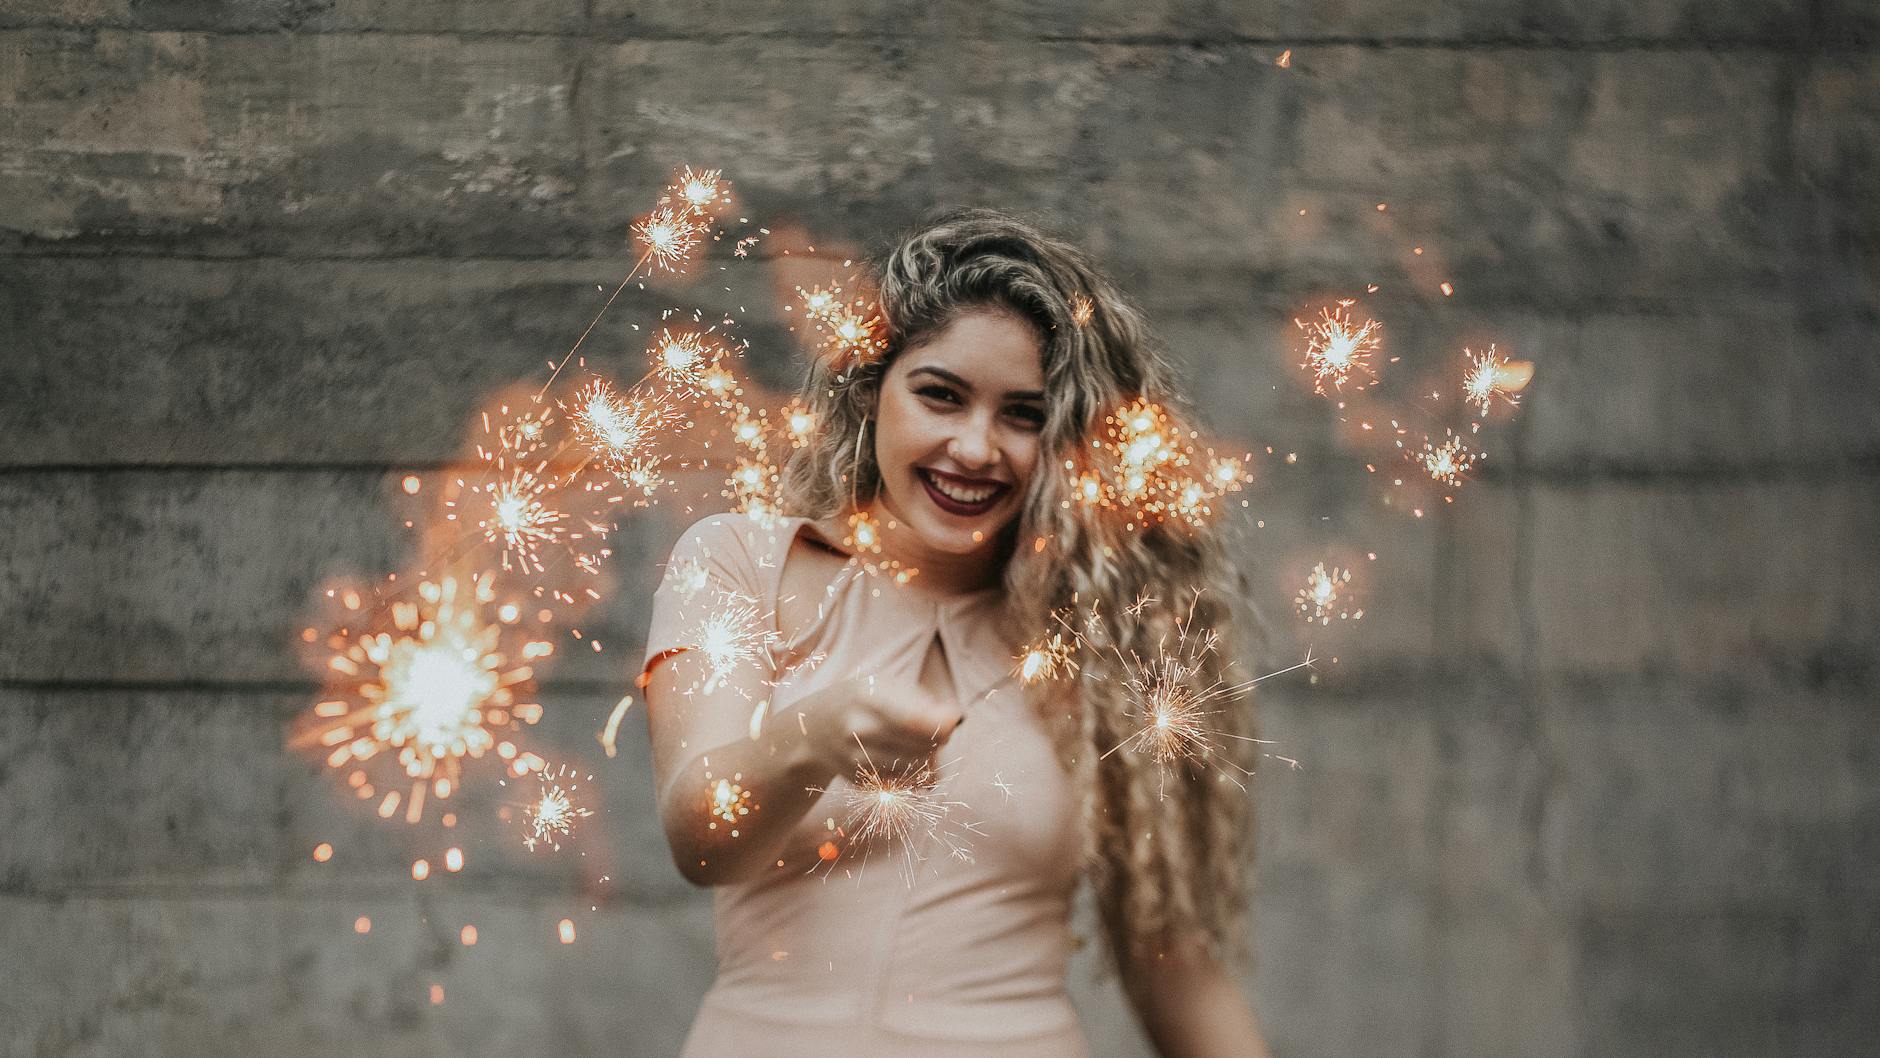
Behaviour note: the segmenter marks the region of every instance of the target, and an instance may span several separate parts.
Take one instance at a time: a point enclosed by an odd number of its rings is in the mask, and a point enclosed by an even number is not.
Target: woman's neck
[[[916,583],[943,594],[963,594],[995,586],[1000,582],[1004,558],[1002,540],[991,541],[981,550],[964,555],[937,551],[925,545],[908,525],[894,514],[878,495],[863,506],[878,527],[882,558],[896,561],[917,571]]]

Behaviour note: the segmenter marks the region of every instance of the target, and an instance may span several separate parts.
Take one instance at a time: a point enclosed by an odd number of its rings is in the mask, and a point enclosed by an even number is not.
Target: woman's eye
[[[1046,416],[1044,410],[1039,407],[1031,405],[1016,405],[1011,410],[1013,416],[1033,425],[1041,426],[1046,422]]]
[[[947,387],[935,385],[930,385],[921,388],[917,391],[920,395],[944,401],[957,402],[957,398],[953,391]]]

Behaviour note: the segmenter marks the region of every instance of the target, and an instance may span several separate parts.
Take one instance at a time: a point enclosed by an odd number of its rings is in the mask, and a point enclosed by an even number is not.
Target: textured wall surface
[[[1880,10],[1861,0],[1340,2],[641,3],[637,0],[0,0],[0,1055],[672,1054],[711,975],[710,902],[671,871],[650,813],[643,730],[630,719],[617,760],[595,763],[607,810],[580,855],[536,856],[491,840],[460,876],[413,883],[397,828],[352,810],[314,758],[283,748],[283,727],[316,693],[294,641],[317,587],[335,574],[395,571],[408,554],[402,474],[449,464],[479,403],[565,349],[621,267],[624,228],[679,162],[726,166],[752,220],[867,247],[937,204],[982,203],[1040,212],[1105,259],[1185,366],[1212,429],[1299,458],[1263,462],[1248,555],[1281,662],[1309,641],[1339,663],[1263,693],[1264,733],[1305,766],[1259,774],[1258,976],[1251,980],[1278,1055],[1842,1055],[1870,1048],[1880,1028],[1880,400]],[[1314,298],[1374,283],[1400,370],[1440,377],[1485,339],[1539,363],[1537,380],[1473,481],[1421,520],[1385,503],[1370,443],[1300,384],[1291,317]],[[664,511],[621,542],[622,587],[590,624],[608,650],[563,657],[547,678],[545,737],[583,748],[627,680],[647,586],[681,516]],[[630,291],[593,348],[626,364],[638,353],[628,326],[677,303],[745,316],[760,378],[788,380],[791,348],[763,282],[709,276]],[[1310,634],[1287,608],[1310,563],[1335,552],[1359,565],[1366,618]],[[1113,988],[1079,971],[1079,1002],[1102,1055],[1146,1054]],[[562,916],[581,923],[576,945],[553,942]]]

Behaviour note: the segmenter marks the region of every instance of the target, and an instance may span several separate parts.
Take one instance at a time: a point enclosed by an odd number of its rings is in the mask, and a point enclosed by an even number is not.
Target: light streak
[[[613,708],[602,730],[597,737],[608,759],[615,757],[617,752],[616,742],[619,725],[633,702],[632,695],[622,696]]]

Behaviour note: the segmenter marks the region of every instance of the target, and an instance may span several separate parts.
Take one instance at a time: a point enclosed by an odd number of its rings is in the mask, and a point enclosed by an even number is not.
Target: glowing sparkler
[[[708,770],[706,777],[708,812],[710,819],[707,824],[708,829],[718,830],[720,821],[733,826],[729,833],[734,838],[739,836],[737,826],[742,818],[759,807],[752,799],[751,792],[741,785],[742,773],[735,773],[729,778],[713,778]]]
[[[655,373],[676,390],[701,395],[709,393],[706,381],[707,373],[717,365],[725,350],[715,342],[700,334],[662,329],[649,354]]]
[[[1199,526],[1214,514],[1213,502],[1226,493],[1239,490],[1249,478],[1243,461],[1197,449],[1191,437],[1166,409],[1151,401],[1136,398],[1106,416],[1102,437],[1093,440],[1090,451],[1098,460],[1098,466],[1080,468],[1076,460],[1067,460],[1069,501],[1124,512],[1130,529],[1172,518]]]
[[[1446,430],[1444,442],[1437,444],[1428,438],[1424,439],[1421,452],[1414,457],[1434,481],[1450,487],[1458,486],[1480,456],[1478,452],[1471,450],[1462,436]]]
[[[774,636],[763,628],[764,615],[755,602],[740,593],[720,590],[715,605],[690,630],[683,645],[700,652],[708,668],[708,678],[702,689],[704,693],[710,693],[739,667],[763,657]]]
[[[1497,356],[1495,344],[1491,343],[1486,351],[1479,354],[1465,348],[1464,355],[1470,364],[1464,376],[1463,387],[1466,400],[1477,408],[1479,416],[1487,416],[1494,398],[1499,397],[1512,407],[1519,404],[1519,394],[1532,378],[1534,367],[1532,362],[1511,360]]]
[[[817,422],[816,416],[807,408],[793,401],[784,408],[783,417],[792,447],[798,449],[806,447],[814,432]]]
[[[524,815],[527,831],[523,840],[524,847],[532,852],[545,845],[556,851],[560,850],[562,840],[569,838],[579,820],[591,817],[594,813],[577,801],[581,781],[591,781],[591,775],[579,776],[564,765],[551,771],[545,768],[537,774],[539,793],[527,806]]]
[[[668,272],[677,272],[684,268],[690,256],[701,244],[705,228],[689,210],[661,207],[631,226],[633,233],[643,248],[647,260]]]
[[[1356,301],[1345,299],[1323,309],[1310,321],[1295,319],[1295,325],[1306,334],[1305,358],[1301,366],[1313,376],[1315,392],[1325,395],[1328,386],[1340,390],[1349,382],[1358,390],[1377,380],[1369,361],[1381,348],[1382,324],[1370,319],[1355,323],[1349,311]]]
[[[550,642],[506,643],[509,633],[489,612],[495,599],[494,577],[486,574],[466,583],[451,576],[419,583],[416,600],[392,604],[390,629],[359,634],[335,633],[327,666],[339,684],[330,689],[331,697],[316,704],[305,724],[311,739],[328,748],[327,765],[340,770],[391,752],[405,776],[413,781],[406,819],[414,823],[421,817],[426,790],[443,799],[453,792],[464,758],[476,759],[495,748],[505,758],[516,754],[512,743],[498,741],[498,732],[540,719],[540,705],[517,700],[534,676],[530,661],[552,654]],[[357,770],[349,781],[362,797],[374,796],[369,778]],[[388,817],[397,810],[399,795],[395,789],[381,803],[380,814]]]
[[[1165,769],[1183,763],[1198,767],[1227,766],[1223,776],[1245,788],[1239,777],[1253,774],[1227,752],[1233,743],[1270,744],[1268,740],[1238,734],[1223,727],[1224,703],[1237,699],[1262,681],[1312,665],[1310,651],[1301,663],[1242,682],[1229,683],[1212,674],[1209,659],[1219,649],[1218,631],[1196,632],[1192,627],[1197,594],[1191,601],[1187,614],[1176,621],[1174,639],[1161,638],[1154,656],[1146,659],[1131,651],[1126,654],[1109,633],[1104,620],[1094,607],[1085,612],[1082,630],[1072,626],[1064,614],[1054,615],[1078,647],[1114,660],[1136,730],[1100,755],[1103,760],[1120,751],[1145,753]],[[1075,664],[1048,668],[1040,661],[1037,679],[1055,678],[1077,672]],[[1139,599],[1128,611],[1139,616],[1155,599]],[[1036,656],[1028,653],[1020,665]]]
[[[625,485],[648,496],[658,487],[660,458],[650,452],[654,443],[673,418],[673,406],[656,396],[635,393],[623,396],[605,379],[593,378],[583,385],[565,406],[578,436],[592,458],[597,459]]]
[[[1344,589],[1352,577],[1351,571],[1334,566],[1329,569],[1322,562],[1316,564],[1294,599],[1296,607],[1309,623],[1314,621],[1327,626],[1334,614],[1341,619],[1362,619],[1363,609],[1352,610],[1347,601],[1340,605],[1344,597]]]
[[[1072,307],[1072,320],[1079,327],[1087,326],[1094,317],[1094,304],[1090,298],[1083,294],[1079,293],[1073,295],[1071,299]]]
[[[877,766],[857,736],[857,746],[862,746],[863,760],[844,794],[848,809],[843,832],[854,845],[867,849],[884,844],[900,854],[904,879],[911,885],[923,856],[919,846],[924,842],[936,845],[952,858],[968,862],[972,859],[970,836],[984,836],[979,822],[956,819],[956,813],[967,805],[938,793],[939,773],[931,759]],[[823,855],[819,866],[834,864],[836,855]]]
[[[817,287],[807,291],[799,286],[798,293],[806,315],[820,334],[819,348],[825,357],[837,364],[871,359],[885,352],[888,344],[885,324],[873,300],[861,295],[845,300],[842,286],[832,282],[829,287]]]
[[[1074,674],[1078,668],[1075,658],[1075,643],[1065,639],[1063,633],[1059,632],[1030,646],[1019,656],[1014,674],[1027,686]]]
[[[707,218],[714,212],[720,211],[729,205],[731,185],[722,178],[722,171],[717,169],[700,170],[696,171],[688,164],[670,187],[668,192],[683,203],[684,207],[695,215]]]

